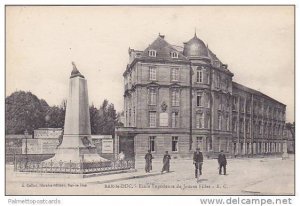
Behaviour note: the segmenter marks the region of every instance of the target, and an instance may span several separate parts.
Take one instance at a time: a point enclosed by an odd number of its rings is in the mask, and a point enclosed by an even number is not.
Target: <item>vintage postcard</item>
[[[5,98],[5,195],[277,195],[295,195],[295,108],[294,85],[295,37],[294,6],[82,6],[30,6],[6,5],[5,10],[6,93]]]

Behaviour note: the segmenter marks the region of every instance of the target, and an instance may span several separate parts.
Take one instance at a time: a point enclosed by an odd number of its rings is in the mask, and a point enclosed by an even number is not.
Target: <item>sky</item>
[[[287,122],[294,122],[294,8],[290,6],[168,6],[161,7],[155,6],[115,6],[111,7],[97,6],[56,7],[38,6],[6,6],[6,97],[18,90],[29,91],[47,101],[49,105],[60,105],[63,99],[67,99],[69,79],[72,68],[71,61],[75,62],[80,72],[84,75],[88,82],[90,104],[99,107],[103,100],[107,99],[114,104],[117,111],[123,111],[123,101],[124,83],[122,75],[128,62],[128,48],[143,50],[156,39],[159,33],[165,35],[165,40],[172,44],[181,46],[193,37],[196,29],[198,37],[204,41],[223,63],[228,64],[228,69],[234,73],[234,81],[259,91],[287,105]]]

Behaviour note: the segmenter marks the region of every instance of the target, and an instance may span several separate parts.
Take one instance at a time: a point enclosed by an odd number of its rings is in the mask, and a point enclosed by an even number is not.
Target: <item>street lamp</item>
[[[28,133],[27,128],[24,132],[25,138],[25,158],[26,162],[25,163],[25,168],[27,168],[28,160],[28,150],[27,139]]]

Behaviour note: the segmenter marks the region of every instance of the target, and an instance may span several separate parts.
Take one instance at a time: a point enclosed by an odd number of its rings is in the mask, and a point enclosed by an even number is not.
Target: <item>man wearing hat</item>
[[[195,166],[195,178],[198,178],[200,175],[202,175],[202,169],[203,159],[203,155],[199,148],[198,147],[194,153],[193,158],[193,163]],[[198,170],[199,172],[199,176],[198,175]]]
[[[163,167],[161,173],[165,172],[163,171],[169,172],[170,168],[170,161],[171,157],[168,152],[169,151],[166,151],[164,156],[163,159]]]
[[[149,173],[152,169],[152,161],[153,157],[150,150],[148,150],[148,152],[145,156],[145,162],[146,160],[145,169],[146,173]]]
[[[226,168],[227,162],[225,154],[224,155],[223,150],[221,150],[220,154],[218,156],[219,172],[219,175],[221,175],[222,171],[222,169],[223,167],[224,175],[226,175]]]

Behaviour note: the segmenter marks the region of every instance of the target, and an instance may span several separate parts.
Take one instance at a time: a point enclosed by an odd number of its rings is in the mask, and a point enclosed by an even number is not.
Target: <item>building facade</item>
[[[117,152],[123,151],[129,157],[138,159],[143,158],[147,151],[151,150],[155,157],[161,157],[167,150],[175,158],[190,158],[195,148],[200,148],[206,157],[213,157],[222,150],[230,156],[246,156],[278,153],[282,151],[283,133],[285,122],[285,105],[258,91],[246,87],[233,81],[233,75],[226,64],[222,63],[210,49],[196,35],[181,47],[171,45],[165,40],[163,35],[159,35],[156,40],[143,51],[134,50],[129,48],[129,62],[123,74],[124,80],[124,115],[125,122],[124,127],[116,128],[115,147]]]

